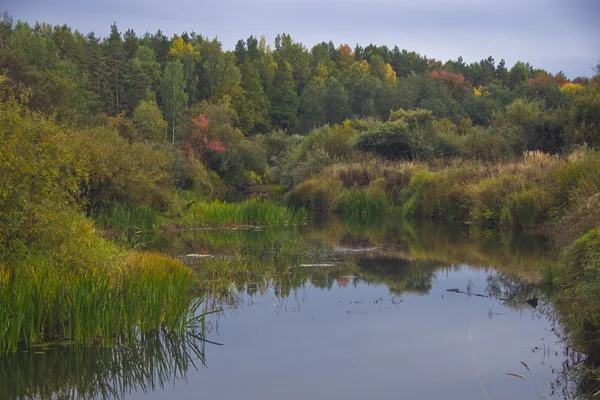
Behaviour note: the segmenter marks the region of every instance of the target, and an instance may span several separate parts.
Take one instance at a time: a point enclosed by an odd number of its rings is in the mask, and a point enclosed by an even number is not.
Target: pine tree
[[[116,114],[120,114],[120,95],[123,90],[123,88],[119,86],[119,82],[122,71],[122,68],[125,61],[126,54],[124,50],[122,38],[115,23],[111,24],[111,31],[109,37],[104,43],[107,62],[113,78],[114,88],[115,108]]]

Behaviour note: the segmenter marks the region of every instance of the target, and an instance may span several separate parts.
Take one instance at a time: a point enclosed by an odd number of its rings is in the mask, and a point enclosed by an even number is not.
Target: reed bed
[[[196,203],[191,205],[176,222],[187,227],[225,227],[246,226],[250,225],[255,226],[296,226],[303,225],[308,215],[307,211],[302,208],[297,208],[280,206],[264,201],[256,199],[253,199],[238,203],[230,203],[219,201],[214,201],[210,203]]]
[[[120,336],[154,332],[161,330],[180,330],[194,323],[199,304],[189,305],[193,286],[192,272],[182,262],[157,254],[131,251],[118,268],[63,268],[50,264],[30,265],[11,269],[1,268],[0,273],[0,353],[15,352],[21,347],[27,347],[49,342],[80,343],[86,345],[114,345]]]
[[[125,234],[147,233],[157,230],[160,226],[160,212],[150,205],[139,205],[115,201],[108,206],[99,210],[95,218],[98,225],[103,228],[113,230]]]
[[[388,214],[393,208],[393,204],[387,195],[383,194],[374,194],[368,191],[353,190],[349,190],[343,192],[338,201],[337,205],[337,209],[341,215],[349,217],[375,217]]]

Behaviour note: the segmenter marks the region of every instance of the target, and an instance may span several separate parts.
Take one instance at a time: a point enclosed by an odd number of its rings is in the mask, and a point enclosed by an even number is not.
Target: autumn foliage
[[[212,152],[217,153],[226,151],[226,147],[219,141],[211,141],[206,135],[209,129],[209,122],[203,114],[200,114],[198,118],[191,118],[192,123],[194,124],[196,128],[192,135],[189,138],[186,144],[180,147],[180,148],[184,153],[192,155],[198,159],[202,159],[207,152]]]
[[[464,76],[460,73],[453,73],[443,69],[439,70],[435,70],[430,72],[429,76],[435,80],[438,80],[450,85],[450,86],[457,87],[462,86],[465,82]]]

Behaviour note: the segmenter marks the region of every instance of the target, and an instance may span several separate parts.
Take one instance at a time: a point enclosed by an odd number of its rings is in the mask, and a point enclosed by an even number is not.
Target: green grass
[[[22,346],[26,347],[52,341],[62,341],[86,344],[114,345],[120,335],[155,332],[161,329],[176,330],[193,323],[194,307],[190,308],[190,302],[193,279],[191,271],[180,262],[158,254],[132,251],[128,253],[118,268],[107,268],[65,269],[53,264],[24,265],[14,269],[0,268],[0,352],[15,352]]]
[[[265,201],[253,199],[238,203],[230,203],[218,201],[214,201],[210,203],[194,203],[183,212],[181,217],[175,220],[176,223],[185,227],[217,227],[254,226],[298,226],[304,223],[308,215],[307,211],[303,208],[291,208],[280,206]]]
[[[564,252],[561,260],[556,267],[551,268],[546,272],[544,281],[552,290],[552,298],[557,310],[556,316],[561,325],[569,347],[587,356],[586,363],[577,369],[581,377],[586,377],[585,384],[580,386],[583,395],[588,396],[600,391],[600,253],[600,226],[583,235],[572,243]]]
[[[388,196],[384,194],[374,194],[368,191],[362,190],[345,190],[338,199],[336,210],[344,216],[351,217],[374,217],[386,215],[392,210],[393,206]]]
[[[115,201],[108,206],[99,210],[94,218],[100,227],[113,230],[125,234],[145,233],[157,230],[160,226],[160,212],[149,205],[139,205]]]

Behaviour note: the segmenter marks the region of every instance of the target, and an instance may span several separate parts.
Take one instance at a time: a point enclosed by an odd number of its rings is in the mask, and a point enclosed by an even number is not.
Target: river
[[[360,222],[329,220],[300,229],[251,229],[184,232],[147,238],[140,242],[148,248],[182,258],[198,272],[200,289],[208,292],[203,311],[218,311],[207,316],[204,330],[126,339],[114,349],[90,349],[55,347],[32,349],[1,359],[0,367],[3,398],[122,398],[189,399],[196,398],[229,399],[437,399],[529,399],[569,397],[572,391],[562,372],[567,364],[577,361],[559,339],[560,331],[550,317],[554,312],[535,283],[551,255],[547,240],[541,236],[427,222],[414,223],[382,221]],[[222,262],[231,273],[216,273],[213,268]]]

